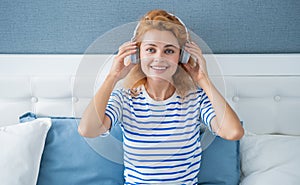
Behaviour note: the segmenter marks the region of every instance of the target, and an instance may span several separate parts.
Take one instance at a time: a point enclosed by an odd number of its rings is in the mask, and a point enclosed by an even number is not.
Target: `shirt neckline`
[[[170,97],[165,100],[156,100],[151,97],[148,93],[144,85],[142,85],[142,91],[145,96],[146,99],[150,102],[157,104],[163,104],[171,102],[175,100],[177,96],[176,89],[174,92],[171,97]]]

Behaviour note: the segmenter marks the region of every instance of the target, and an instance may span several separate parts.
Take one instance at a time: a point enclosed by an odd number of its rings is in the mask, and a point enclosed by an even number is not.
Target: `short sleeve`
[[[115,90],[112,92],[107,105],[105,114],[111,119],[112,126],[114,126],[116,123],[121,122],[122,112],[123,108],[123,99],[122,90]]]
[[[211,120],[216,116],[215,113],[215,112],[209,99],[205,92],[201,89],[202,94],[200,102],[200,116],[202,123],[203,123],[208,127],[211,132],[213,132],[211,126]]]

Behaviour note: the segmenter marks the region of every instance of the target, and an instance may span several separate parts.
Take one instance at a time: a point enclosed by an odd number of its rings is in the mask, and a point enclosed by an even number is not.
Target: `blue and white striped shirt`
[[[200,124],[203,123],[210,128],[210,121],[216,115],[208,98],[202,88],[189,93],[185,98],[180,97],[176,92],[169,98],[163,101],[156,101],[151,98],[143,86],[141,93],[136,96],[132,96],[129,90],[122,89],[113,91],[109,100],[106,111],[112,122],[112,128],[115,124],[119,123],[123,131],[124,162],[125,168],[124,172],[125,184],[197,184],[197,175],[200,169],[201,155],[202,152],[200,140]]]

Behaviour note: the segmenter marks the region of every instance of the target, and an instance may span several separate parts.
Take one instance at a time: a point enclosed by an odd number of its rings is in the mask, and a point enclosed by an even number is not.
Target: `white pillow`
[[[292,185],[300,184],[300,136],[269,135],[245,135],[241,142],[240,148],[241,160],[241,165],[243,177],[242,178],[241,185]]]
[[[33,121],[4,127],[0,127],[0,174],[1,184],[6,185],[36,185],[38,175],[41,158],[43,151],[46,137],[49,130],[51,126],[51,119],[47,118],[41,118]]]

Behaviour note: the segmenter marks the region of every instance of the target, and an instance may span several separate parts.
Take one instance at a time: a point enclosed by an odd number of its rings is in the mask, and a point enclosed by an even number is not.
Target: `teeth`
[[[159,70],[163,70],[167,69],[167,67],[157,66],[152,66],[153,69]]]

